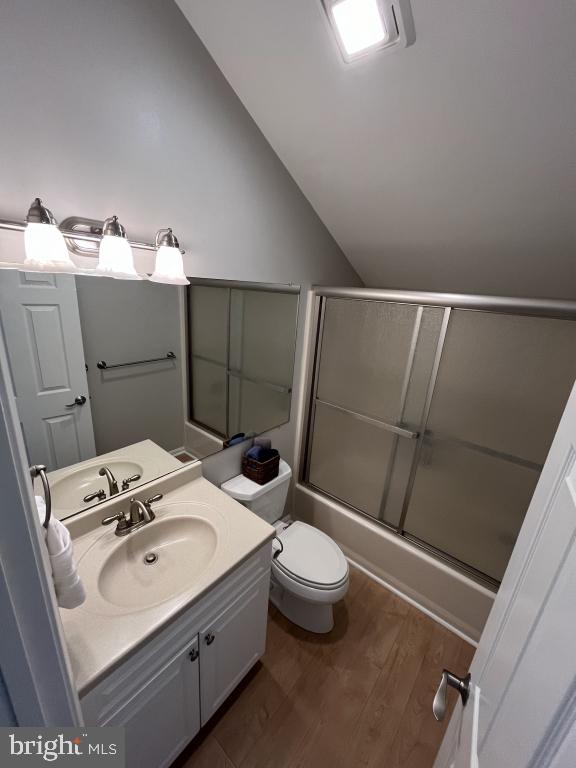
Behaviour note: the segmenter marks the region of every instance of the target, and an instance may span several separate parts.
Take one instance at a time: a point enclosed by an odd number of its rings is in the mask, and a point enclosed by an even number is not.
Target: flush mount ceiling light
[[[414,42],[415,36],[409,0],[323,0],[323,5],[345,61],[350,62],[371,53],[396,46],[405,47]]]
[[[24,233],[24,240],[26,257],[23,264],[17,266],[21,271],[38,272],[67,273],[74,274],[79,271],[70,258],[64,238],[51,211],[43,205],[40,198],[35,198],[28,211]]]
[[[188,285],[189,283],[184,272],[182,255],[177,238],[174,235],[171,228],[159,230],[156,235],[156,242],[157,250],[154,273],[148,278],[154,282],[178,285]]]
[[[104,220],[102,231],[102,238],[99,249],[99,259],[95,274],[113,277],[117,279],[138,280],[144,279],[136,271],[131,247],[126,235],[126,231],[115,215]]]

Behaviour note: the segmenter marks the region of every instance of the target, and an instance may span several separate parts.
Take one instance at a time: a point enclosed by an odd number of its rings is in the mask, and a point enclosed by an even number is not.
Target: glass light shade
[[[22,271],[33,271],[67,273],[76,274],[79,270],[70,258],[63,235],[55,224],[29,222],[26,226],[24,233],[24,238],[26,258],[23,263],[17,266]]]
[[[99,249],[99,262],[94,274],[109,276],[119,279],[130,279],[137,280],[144,279],[135,271],[133,256],[131,247],[126,238],[113,235],[103,235]]]
[[[152,281],[160,283],[179,285],[188,285],[189,281],[186,277],[184,272],[182,255],[179,248],[165,245],[161,245],[157,248],[155,267],[154,273],[148,278]]]
[[[332,13],[336,27],[346,53],[351,56],[382,42],[387,38],[387,32],[377,0],[341,0],[332,6]]]

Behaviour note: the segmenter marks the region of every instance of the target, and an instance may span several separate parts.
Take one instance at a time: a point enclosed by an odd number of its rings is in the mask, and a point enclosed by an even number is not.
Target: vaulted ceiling
[[[177,0],[181,9],[264,134],[366,283],[386,287],[576,298],[576,2],[522,0],[411,0],[417,41],[409,48],[372,56],[352,65],[343,64],[319,0]]]

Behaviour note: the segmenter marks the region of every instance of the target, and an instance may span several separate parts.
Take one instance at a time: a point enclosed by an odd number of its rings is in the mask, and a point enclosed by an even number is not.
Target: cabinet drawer
[[[141,648],[128,656],[119,666],[108,672],[105,678],[80,698],[86,725],[99,725],[106,721],[139,691],[176,655],[191,645],[199,631],[211,623],[250,586],[269,573],[271,565],[270,544],[266,544],[197,602],[153,637],[145,639]]]

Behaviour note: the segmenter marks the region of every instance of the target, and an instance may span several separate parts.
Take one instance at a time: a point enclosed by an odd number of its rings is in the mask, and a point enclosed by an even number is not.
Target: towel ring
[[[51,494],[48,480],[46,472],[46,465],[34,465],[30,467],[30,474],[33,479],[40,477],[43,487],[46,510],[45,521],[44,519],[43,527],[47,529],[51,518]]]

